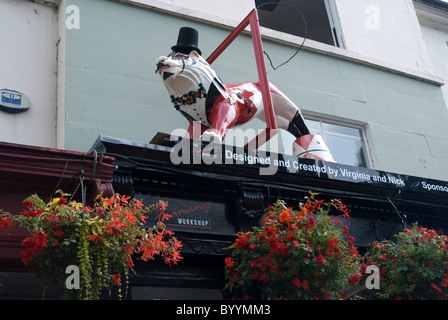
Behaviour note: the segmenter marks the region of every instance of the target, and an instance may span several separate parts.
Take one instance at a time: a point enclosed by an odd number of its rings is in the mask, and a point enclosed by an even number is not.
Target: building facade
[[[299,106],[313,129],[324,133],[339,162],[371,168],[446,180],[448,176],[445,164],[448,157],[445,138],[446,104],[446,32],[443,28],[446,15],[446,3],[438,1],[438,8],[429,1],[395,1],[392,9],[389,0],[371,5],[366,1],[321,1],[312,5],[302,1],[279,2],[276,10],[259,9],[265,50],[276,66],[286,61],[303,42],[300,52],[286,64],[275,70],[268,65],[269,79]],[[158,75],[154,73],[154,61],[158,56],[167,54],[176,40],[179,28],[186,25],[199,30],[199,44],[206,59],[256,4],[251,0],[239,1],[233,5],[196,1],[72,1],[6,1],[2,3],[4,29],[8,30],[3,58],[5,71],[1,77],[2,87],[23,92],[31,98],[31,109],[18,115],[2,112],[2,136],[4,141],[60,148],[79,151],[87,151],[99,133],[148,143],[157,132],[170,132],[188,127],[185,120],[176,113]],[[257,78],[251,38],[246,34],[237,38],[213,65],[217,73],[227,83],[249,81]],[[287,29],[268,29],[269,19],[276,21],[286,21]],[[289,153],[291,136],[281,133],[281,147]],[[300,11],[284,17],[284,4],[297,7]],[[307,19],[308,34],[296,35],[303,31],[304,23],[301,14]],[[110,17],[117,14],[121,17],[119,22]],[[258,128],[263,128],[263,124],[251,123]]]
[[[6,30],[0,55],[1,59],[0,87],[21,92],[30,98],[30,110],[18,113],[0,111],[0,140],[4,142],[89,153],[94,150],[117,156],[118,165],[116,190],[129,190],[152,201],[157,196],[178,199],[191,198],[191,206],[210,201],[215,205],[215,219],[229,211],[222,206],[227,201],[200,188],[208,196],[186,194],[180,186],[190,185],[170,175],[163,179],[149,179],[157,173],[131,167],[124,157],[145,162],[145,156],[159,158],[157,151],[143,151],[158,133],[183,135],[189,123],[174,108],[159,75],[154,72],[156,57],[169,54],[181,27],[188,26],[198,30],[201,54],[206,59],[251,11],[257,6],[269,79],[299,106],[311,131],[324,137],[340,168],[364,173],[389,172],[398,179],[409,176],[434,181],[444,187],[448,180],[448,94],[445,83],[448,78],[448,29],[448,3],[436,0],[378,0],[373,4],[366,0],[283,0],[271,2],[254,0],[223,1],[183,0],[176,1],[158,0],[0,0],[0,26]],[[242,217],[235,225],[225,219],[219,223],[223,228],[194,237],[187,232],[185,237],[190,255],[200,251],[202,259],[213,261],[213,267],[209,274],[189,260],[177,280],[186,296],[194,286],[189,279],[207,279],[211,286],[199,281],[202,290],[198,297],[220,297],[221,248],[246,221]],[[224,84],[257,80],[258,74],[249,27],[212,64]],[[157,298],[158,288],[163,287],[164,270],[145,270],[149,278],[136,277],[135,297]],[[275,152],[291,156],[293,136],[281,131],[274,141]],[[307,187],[323,188],[320,180],[298,181],[287,176],[281,178],[305,191]],[[331,181],[330,186],[335,194],[354,193],[362,184],[346,185]],[[238,185],[238,192],[263,195],[265,190]],[[365,192],[373,196],[370,208],[379,200],[380,190],[367,186]],[[265,124],[257,120],[243,126],[241,131],[265,128]],[[214,181],[211,175],[204,181],[190,176],[196,187]],[[442,192],[433,199],[443,207],[446,195]],[[279,182],[274,177],[262,179],[256,185]],[[164,154],[161,166],[174,170]],[[207,167],[220,182],[223,173]],[[168,286],[165,290],[168,296],[178,289]],[[225,182],[229,190],[235,187],[231,182]],[[443,219],[436,218],[434,223],[444,224]],[[229,198],[241,196],[229,191]],[[289,197],[285,192],[279,191],[278,196]],[[356,208],[361,207],[356,201],[350,198]],[[166,184],[173,185],[172,189],[163,189]],[[181,171],[188,172],[190,167],[182,167]],[[363,210],[360,220],[368,216]],[[273,200],[265,195],[264,202]],[[231,145],[236,141],[224,140]],[[130,185],[121,181],[134,181]],[[209,189],[219,192],[216,186]]]

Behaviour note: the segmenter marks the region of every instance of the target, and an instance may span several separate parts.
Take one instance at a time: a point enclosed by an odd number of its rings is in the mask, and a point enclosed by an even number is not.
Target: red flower
[[[9,227],[13,227],[12,221],[12,217],[6,218],[4,216],[0,215],[0,230],[5,230],[9,228]]]
[[[307,281],[306,279],[302,281],[301,285],[304,290],[307,290],[308,288],[308,283],[309,285],[308,279]]]
[[[121,283],[121,275],[119,274],[111,274],[111,276],[113,279],[113,285],[120,285]]]
[[[327,261],[323,256],[321,253],[319,256],[317,256],[315,260],[318,265],[324,264],[328,262]]]
[[[34,217],[39,217],[43,212],[43,210],[33,209],[25,210],[24,208],[21,212],[22,215],[29,218]]]
[[[228,258],[225,258],[225,268],[228,269],[232,268],[234,265],[234,258],[230,257],[226,257]]]
[[[276,231],[277,233],[277,228],[271,227],[266,227],[265,230],[266,236],[270,237],[274,235],[275,235]]]
[[[132,246],[128,243],[127,242],[123,249],[129,254],[133,253],[132,252]]]
[[[361,280],[361,276],[358,274],[356,274],[348,278],[348,281],[350,285],[354,285],[360,281]]]
[[[321,200],[317,200],[315,201],[316,203],[317,208],[319,209],[322,205],[324,201],[323,199]]]
[[[49,221],[58,220],[56,221],[61,221],[61,216],[53,214],[52,212],[51,214],[47,215],[47,218],[45,218]]]
[[[307,224],[305,226],[305,230],[313,230],[314,228],[315,218],[313,217],[308,217],[307,222]]]
[[[25,250],[21,251],[20,253],[22,260],[22,262],[26,265],[28,265],[29,261],[33,259],[34,255],[37,254],[41,253],[45,248],[48,242],[47,238],[45,237],[47,236],[43,231],[39,231],[35,236],[29,237],[24,239],[21,245],[21,246],[25,247]]]
[[[431,287],[440,293],[443,291],[434,283],[431,283]]]
[[[306,203],[305,206],[306,210],[310,213],[314,212],[316,207],[316,206],[309,203]]]
[[[336,246],[337,248],[338,242],[336,239],[332,238],[330,238],[327,242],[329,247],[328,250],[333,250]]]
[[[448,285],[448,279],[444,278],[443,279],[442,277],[441,286],[446,288]]]
[[[88,237],[88,240],[93,242],[94,241],[99,240],[102,238],[100,237],[102,236],[98,235],[95,236],[91,235],[86,236]]]
[[[27,200],[23,202],[23,205],[28,208],[32,208],[30,207],[33,205],[33,201],[31,200]]]
[[[55,236],[58,237],[62,237],[64,234],[64,232],[60,230],[56,231],[55,232]]]
[[[299,288],[300,288],[300,280],[296,277],[295,277],[292,282],[293,284]]]
[[[247,245],[251,235],[247,234],[238,233],[239,237],[236,240],[234,244],[234,246],[240,249],[242,249]]]

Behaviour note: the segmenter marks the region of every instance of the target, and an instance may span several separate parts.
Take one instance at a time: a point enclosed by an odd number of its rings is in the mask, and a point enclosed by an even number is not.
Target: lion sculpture
[[[195,29],[184,27],[179,30],[178,43],[170,49],[174,50],[167,56],[161,56],[156,61],[156,71],[161,77],[167,89],[174,107],[189,120],[190,124],[186,135],[191,138],[200,138],[193,136],[194,121],[199,121],[201,125],[201,134],[203,139],[207,141],[222,141],[228,129],[245,123],[254,118],[265,119],[262,96],[258,81],[233,84],[224,84],[206,60],[202,58],[200,50],[197,46],[198,33]],[[293,144],[293,156],[335,162],[322,137],[310,132],[297,106],[274,85],[270,83],[270,93],[278,127],[291,133],[296,138]]]

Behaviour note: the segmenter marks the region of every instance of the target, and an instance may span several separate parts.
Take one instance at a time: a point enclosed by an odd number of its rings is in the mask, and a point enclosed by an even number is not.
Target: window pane
[[[328,133],[323,136],[328,147],[336,162],[338,163],[361,167],[367,167],[366,160],[364,155],[362,142],[359,140],[332,134]]]
[[[325,133],[330,133],[336,135],[347,136],[352,138],[361,140],[360,130],[357,128],[352,128],[350,127],[333,124],[323,122],[322,125],[323,129]]]
[[[365,156],[361,133],[360,129],[344,126],[326,123],[322,123],[324,138],[336,162],[349,165],[361,167],[367,167],[367,162]]]
[[[316,134],[323,136],[322,131],[320,125],[320,121],[311,120],[307,119],[305,119],[305,122],[311,133]]]
[[[260,0],[255,0],[256,6],[260,6],[258,12],[260,20],[260,25],[271,29],[303,37],[305,36],[305,31],[307,31],[306,38],[331,45],[335,45],[327,11],[324,0]],[[303,16],[306,21],[306,26],[303,20]]]
[[[363,139],[362,130],[358,128],[315,120],[305,119],[305,121],[311,133],[321,135],[324,139],[332,155],[337,163],[345,164],[360,167],[369,167],[366,155],[365,145]]]

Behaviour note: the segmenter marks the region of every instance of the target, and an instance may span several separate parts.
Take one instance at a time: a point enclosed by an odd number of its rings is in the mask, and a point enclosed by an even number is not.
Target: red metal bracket
[[[207,59],[208,64],[212,64],[217,58],[235,39],[249,24],[251,31],[255,57],[259,79],[260,88],[261,90],[267,127],[264,132],[246,145],[257,148],[263,144],[278,132],[278,128],[272,103],[272,99],[270,91],[268,77],[263,52],[263,48],[259,25],[259,19],[257,9],[254,8],[231,33],[217,48]],[[260,139],[261,136],[265,137],[267,139]]]

